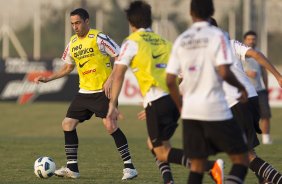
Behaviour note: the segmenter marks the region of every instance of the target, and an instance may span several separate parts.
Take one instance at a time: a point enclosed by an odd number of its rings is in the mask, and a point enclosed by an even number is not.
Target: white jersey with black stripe
[[[181,115],[183,119],[191,119],[205,121],[222,121],[232,118],[232,114],[226,101],[224,91],[222,87],[222,80],[217,71],[217,67],[221,65],[229,65],[233,62],[232,57],[233,57],[228,40],[221,30],[211,25],[207,22],[196,22],[186,31],[178,37],[174,44],[166,72],[178,76],[181,71],[183,78],[182,84],[183,104]]]
[[[230,40],[230,43],[232,51],[235,56],[233,65],[231,67],[232,72],[233,72],[238,80],[243,84],[246,89],[247,90],[249,99],[251,97],[257,96],[256,90],[252,84],[244,71],[241,61],[245,61],[245,57],[246,53],[250,48],[240,42],[236,40]],[[238,91],[238,89],[231,85],[224,81],[223,86],[226,95],[226,99],[228,103],[229,107],[231,107],[238,103],[237,99],[240,95]]]

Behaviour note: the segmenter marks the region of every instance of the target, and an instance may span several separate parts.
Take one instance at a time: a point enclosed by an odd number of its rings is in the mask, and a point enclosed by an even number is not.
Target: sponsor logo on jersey
[[[165,63],[158,63],[154,66],[156,66],[156,68],[166,68],[167,66],[167,64]]]
[[[78,59],[80,59],[93,56],[94,54],[94,49],[92,47],[88,48],[82,48],[82,44],[81,44],[79,45],[78,45],[72,48],[72,52],[74,53],[74,57]]]
[[[73,44],[76,40],[77,42],[77,37],[75,37],[72,41]]]
[[[82,63],[79,63],[79,67],[82,68],[85,64],[89,62],[89,60],[85,61],[85,62],[81,64]]]
[[[223,35],[221,37],[222,50],[224,58],[225,59],[227,59],[227,50],[226,41]]]
[[[65,62],[67,55],[67,54],[69,50],[69,44],[64,51],[62,57],[62,58]]]
[[[55,80],[54,81],[43,84],[37,84],[33,82],[36,77],[38,76],[42,76],[46,77],[50,76],[53,73],[49,71],[46,71],[42,72],[33,72],[27,73],[22,81],[18,80],[11,81],[7,83],[4,89],[0,95],[0,99],[9,99],[17,97],[18,98],[18,102],[19,104],[23,104],[34,101],[37,97],[43,94],[46,94],[58,92],[62,90],[64,85],[65,84],[67,79],[66,77]]]
[[[164,53],[156,55],[154,55],[152,54],[153,59],[156,59],[163,55]]]
[[[197,38],[193,39],[188,38],[183,40],[182,39],[181,46],[187,49],[193,49],[204,48],[208,46],[209,40],[208,38],[199,38],[195,39]]]
[[[200,68],[198,66],[194,65],[193,66],[189,66],[188,71],[193,72],[198,70]]]
[[[89,34],[88,37],[90,38],[94,38],[95,35],[93,34]]]
[[[95,73],[96,71],[96,69],[90,69],[92,70],[88,70],[81,73],[84,75],[86,75],[91,73]]]
[[[118,60],[120,60],[124,55],[128,47],[129,43],[127,41],[123,47],[123,51],[122,49],[120,56],[119,54]]]
[[[110,51],[111,51],[114,56],[116,53],[114,49],[103,40],[101,40],[101,45],[102,45]]]

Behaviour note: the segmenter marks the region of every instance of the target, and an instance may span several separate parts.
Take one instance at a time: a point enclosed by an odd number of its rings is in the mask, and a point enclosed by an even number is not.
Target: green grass
[[[52,184],[59,184],[70,183],[87,184],[91,183],[98,184],[122,183],[141,184],[145,183],[152,184],[162,183],[159,172],[155,164],[151,155],[146,146],[147,130],[146,132],[145,122],[137,120],[136,116],[137,112],[141,110],[141,107],[129,106],[121,106],[120,109],[125,117],[120,123],[121,128],[127,136],[134,163],[138,170],[139,176],[134,180],[125,182],[121,182],[123,164],[112,139],[106,132],[100,119],[94,118],[78,126],[77,130],[79,137],[79,163],[81,175],[81,179],[75,180],[52,177],[49,179],[37,179],[33,173],[33,162],[40,156],[51,156],[59,167],[65,164],[64,141],[63,133],[61,127],[61,122],[64,117],[69,103],[38,103],[21,106],[13,103],[6,103],[0,102],[0,109],[0,184],[43,184],[47,183]],[[273,109],[272,129],[273,145],[262,145],[257,149],[257,153],[279,170],[282,170],[282,166],[280,162],[282,150],[282,139],[281,132],[282,126],[280,122],[282,114],[282,109]],[[187,177],[189,171],[182,167],[173,165],[172,168],[176,183],[186,183]],[[172,144],[177,147],[181,147],[181,125],[172,140]],[[250,184],[258,183],[252,172],[250,170],[245,183]],[[224,154],[216,155],[225,159],[226,163],[226,167],[225,172],[227,173],[230,167],[229,161]],[[212,183],[209,176],[205,175],[204,183]],[[213,156],[211,159],[217,158]]]

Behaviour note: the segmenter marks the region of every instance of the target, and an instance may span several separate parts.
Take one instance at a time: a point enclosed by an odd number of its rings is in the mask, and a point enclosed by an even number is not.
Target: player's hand
[[[40,82],[41,82],[45,83],[49,81],[47,77],[39,76],[35,78],[34,77],[34,82],[38,84]]]
[[[103,88],[103,92],[104,90],[106,97],[107,95],[108,100],[109,98],[110,100],[111,94],[112,81],[113,80],[109,79],[104,83]]]
[[[116,123],[119,116],[119,113],[115,105],[111,103],[109,103],[109,108],[108,113],[106,118],[106,122],[107,121],[111,123]]]
[[[243,103],[246,103],[248,100],[248,94],[246,90],[245,89],[241,89],[240,92],[241,95],[240,96],[237,100],[238,100]]]
[[[137,115],[137,118],[140,120],[146,120],[146,114],[145,110],[140,111]]]

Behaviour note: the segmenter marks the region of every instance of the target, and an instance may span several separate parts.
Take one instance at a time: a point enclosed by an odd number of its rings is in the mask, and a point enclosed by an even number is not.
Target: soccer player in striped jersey
[[[208,23],[208,19],[214,12],[213,4],[212,0],[191,0],[190,12],[193,22],[192,26],[178,37],[174,44],[167,68],[167,83],[172,97],[181,113],[183,121],[183,138],[185,155],[191,159],[191,166],[189,178],[187,183],[192,184],[197,184],[202,183],[204,170],[204,166],[208,156],[220,152],[226,152],[229,156],[233,164],[230,172],[225,182],[227,184],[242,184],[247,173],[248,160],[247,155],[247,147],[243,137],[243,133],[233,118],[227,103],[222,85],[223,79],[237,88],[242,94],[238,97],[243,101],[247,100],[247,93],[243,85],[239,82],[231,71],[230,66],[233,62],[233,55],[227,39],[222,31]],[[180,98],[179,88],[176,79],[181,71],[183,77],[182,94],[182,102]]]
[[[105,127],[108,133],[113,137],[114,141],[124,163],[123,175],[122,180],[132,179],[137,176],[137,172],[131,160],[131,156],[129,151],[127,139],[121,130],[118,126],[117,122],[109,122],[105,119],[107,114],[112,80],[112,66],[110,58],[116,58],[119,54],[120,48],[110,37],[98,30],[89,28],[89,14],[85,9],[80,8],[73,10],[70,14],[70,18],[72,27],[75,32],[65,50],[62,57],[63,62],[65,62],[61,70],[48,77],[39,76],[35,81],[45,83],[68,75],[76,66],[79,77],[79,91],[72,102],[62,123],[62,127],[64,131],[65,141],[65,149],[67,160],[67,166],[55,171],[55,175],[63,177],[74,178],[78,178],[80,175],[78,167],[77,155],[78,147],[78,136],[75,128],[81,123],[91,118],[94,113],[96,117],[102,118]]]
[[[249,155],[249,162],[250,160],[249,168],[255,173],[259,180],[260,184],[274,183],[275,184],[282,184],[282,176],[280,172],[275,169],[268,163],[259,157],[255,151],[255,147],[259,145],[259,141],[257,137],[256,132],[261,133],[259,126],[259,121],[260,117],[259,112],[258,97],[255,88],[249,80],[246,74],[243,69],[242,62],[247,62],[245,59],[249,57],[253,58],[256,61],[262,66],[271,72],[275,77],[281,88],[282,86],[282,76],[277,70],[262,53],[251,48],[247,46],[236,40],[230,40],[231,47],[235,58],[234,63],[231,67],[231,69],[240,82],[244,85],[247,90],[248,94],[248,102],[244,104],[240,103],[237,99],[238,95],[239,95],[236,89],[225,82],[224,87],[228,103],[237,122],[245,133],[248,141]],[[217,26],[216,20],[212,19],[211,23],[216,26]]]

